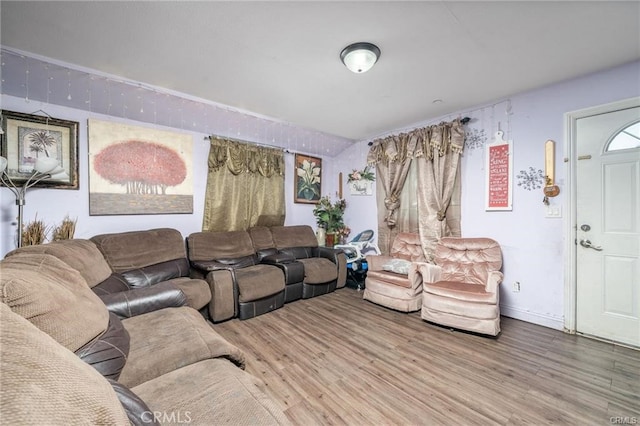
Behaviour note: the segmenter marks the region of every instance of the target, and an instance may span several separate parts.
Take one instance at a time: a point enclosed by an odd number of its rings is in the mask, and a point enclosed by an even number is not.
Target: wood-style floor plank
[[[293,302],[273,312],[246,321],[234,320],[212,326],[224,337],[246,352],[247,370],[264,382],[266,391],[296,425],[430,425],[471,424],[475,425],[610,424],[611,417],[624,416],[640,421],[640,351],[614,345],[503,317],[501,335],[493,338],[448,329],[423,321],[418,313],[404,314],[362,300],[362,292],[346,288],[324,296]]]

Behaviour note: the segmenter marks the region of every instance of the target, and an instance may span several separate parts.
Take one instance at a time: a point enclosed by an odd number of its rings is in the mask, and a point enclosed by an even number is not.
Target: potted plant
[[[343,217],[346,206],[346,202],[344,199],[340,199],[332,203],[329,196],[325,196],[320,198],[320,199],[313,211],[318,226],[324,228],[326,231],[326,246],[333,246],[338,232],[342,231],[346,228],[343,221]]]

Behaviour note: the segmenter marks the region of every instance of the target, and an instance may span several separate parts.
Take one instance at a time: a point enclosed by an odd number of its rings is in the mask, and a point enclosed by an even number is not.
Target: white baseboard
[[[521,309],[519,308],[501,305],[500,307],[501,315],[539,325],[558,330],[564,331],[564,319]]]

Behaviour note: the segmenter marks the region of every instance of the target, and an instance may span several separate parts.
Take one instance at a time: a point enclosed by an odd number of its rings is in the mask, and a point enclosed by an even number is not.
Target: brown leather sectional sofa
[[[266,396],[262,382],[244,371],[244,355],[240,350],[223,339],[202,316],[230,311],[234,317],[247,318],[273,309],[263,307],[265,299],[274,304],[322,294],[344,285],[346,259],[341,252],[318,247],[310,227],[282,227],[294,229],[255,229],[248,233],[195,237],[190,240],[188,254],[215,255],[212,259],[189,260],[183,237],[176,230],[162,229],[99,235],[87,240],[72,240],[22,248],[9,253],[0,263],[0,370],[0,417],[8,424],[241,424],[289,424],[280,407]],[[199,238],[212,237],[218,242],[226,240],[226,250],[208,240],[201,246],[196,242]],[[213,262],[204,269],[194,270],[194,262]],[[272,279],[265,293],[259,283]],[[321,271],[323,264],[333,272]],[[224,293],[231,288],[231,299]]]
[[[209,306],[209,315],[214,323],[236,317],[247,319],[280,308],[286,302],[309,298],[328,293],[346,285],[346,258],[343,251],[325,247],[319,247],[313,231],[310,226],[276,226],[271,228],[257,227],[246,231],[224,232],[201,232],[193,233],[187,237],[188,256],[192,266],[192,277],[204,279],[209,283],[212,296]]]

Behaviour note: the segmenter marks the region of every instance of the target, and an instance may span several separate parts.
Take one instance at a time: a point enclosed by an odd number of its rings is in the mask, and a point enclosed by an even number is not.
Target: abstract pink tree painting
[[[112,145],[102,150],[95,158],[94,169],[101,177],[112,183],[124,186],[127,194],[166,194],[167,188],[182,183],[186,176],[186,167],[185,163],[176,151],[156,143],[136,140],[131,140]]]
[[[192,136],[157,129],[89,120],[90,194],[90,215],[193,213],[193,183],[191,158]]]

